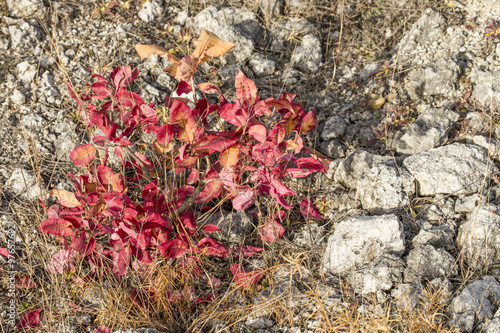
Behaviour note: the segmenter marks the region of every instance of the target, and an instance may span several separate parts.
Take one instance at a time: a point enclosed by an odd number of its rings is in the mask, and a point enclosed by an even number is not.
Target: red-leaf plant
[[[241,72],[236,75],[236,101],[230,104],[215,85],[205,82],[196,87],[205,94],[219,94],[218,104],[211,104],[208,99],[199,99],[192,108],[181,99],[167,98],[165,106],[169,111],[160,119],[154,103],[147,104],[137,93],[130,91],[130,86],[138,76],[138,71],[126,66],[114,68],[108,79],[94,74],[96,82],[88,86],[94,93],[77,95],[69,84],[71,96],[78,102],[81,117],[90,129],[100,129],[101,134],[92,136],[92,144],[77,146],[69,156],[77,166],[86,167],[87,172],[77,177],[70,174],[75,186],[74,196],[63,191],[54,191],[60,202],[47,210],[47,219],[39,225],[41,232],[58,236],[64,249],[53,260],[50,271],[59,273],[72,268],[75,257],[86,257],[94,274],[105,271],[121,276],[131,269],[150,263],[159,256],[181,260],[203,256],[229,257],[230,251],[228,247],[207,236],[201,238],[192,209],[195,203],[203,203],[224,198],[230,199],[235,210],[246,210],[253,205],[258,196],[271,196],[284,210],[293,208],[284,197],[297,194],[282,183],[284,177],[300,178],[325,169],[315,156],[304,157],[302,137],[316,127],[315,111],[305,112],[299,103],[293,101],[296,95],[285,93],[279,98],[259,99],[255,83]],[[286,211],[280,211],[256,230],[263,241],[273,242],[282,236],[284,230],[280,223],[286,215]],[[189,172],[186,185],[180,187],[170,183],[159,185],[160,180],[151,180],[152,171],[163,167],[174,169],[176,173]],[[155,148],[155,163],[142,154],[132,151],[135,139],[141,133],[156,134]],[[257,281],[262,275],[260,271],[251,272],[233,264],[232,271],[238,285],[246,286]],[[121,161],[122,170],[116,172],[109,166],[108,158],[112,153]],[[215,129],[209,126],[209,119],[217,119],[222,129]],[[181,92],[191,91],[190,84],[179,84]],[[218,231],[213,226],[202,230],[207,234]],[[103,257],[112,261],[110,269],[105,267]],[[243,254],[241,247],[232,251],[234,255]],[[257,253],[260,249],[252,247],[247,254]]]

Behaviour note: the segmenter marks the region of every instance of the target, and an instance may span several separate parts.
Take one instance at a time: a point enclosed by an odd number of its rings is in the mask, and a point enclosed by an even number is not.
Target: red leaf
[[[101,99],[109,97],[112,95],[112,90],[108,88],[104,82],[96,82],[91,85],[92,90],[98,95],[96,95],[90,96],[96,99]]]
[[[197,247],[197,252],[200,253],[207,255],[214,255],[223,258],[223,257],[227,257],[229,254],[228,250],[225,246],[220,243],[209,237],[204,237],[198,242]]]
[[[188,252],[189,246],[188,244],[180,239],[173,239],[161,244],[158,248],[160,252],[160,253],[163,257],[172,258],[180,258],[182,257]]]
[[[242,256],[243,258],[247,258],[253,255],[262,251],[263,251],[263,248],[253,246],[249,245],[239,245],[237,249],[235,251],[238,256]]]
[[[242,265],[238,264],[233,264],[230,269],[234,277],[237,286],[243,288],[247,288],[259,281],[263,275],[263,271],[259,270],[245,270]]]
[[[96,150],[93,146],[89,144],[84,144],[86,145],[81,145],[74,148],[70,153],[69,158],[74,162],[76,166],[86,166],[91,163],[93,159],[94,159],[96,154]]]
[[[181,80],[183,81],[180,81],[176,91],[176,94],[179,96],[183,94],[189,94],[187,93],[191,92],[191,87],[188,82]],[[181,68],[182,70],[182,67]]]
[[[231,124],[235,126],[246,126],[249,118],[247,112],[242,108],[236,104],[226,103],[219,112],[219,115],[225,120]]]
[[[209,135],[201,139],[196,142],[194,148],[198,154],[206,154],[210,155],[215,152],[221,153],[226,150],[238,143],[238,140],[231,140],[223,138],[219,138],[214,135]]]
[[[213,199],[218,197],[221,193],[222,189],[222,184],[220,180],[216,179],[209,181],[199,195],[194,201],[196,203],[202,203],[207,202]]]
[[[203,230],[204,233],[209,235],[213,233],[214,232],[222,230],[216,226],[216,225],[211,224],[207,224],[209,225],[204,226],[202,230]]]
[[[285,231],[284,227],[279,223],[279,219],[276,215],[275,217],[271,219],[266,223],[262,225],[257,228],[257,234],[263,241],[272,243],[275,242],[280,238],[281,238]],[[281,216],[281,219],[283,219],[284,215],[285,212],[280,212]]]
[[[49,234],[66,237],[67,236],[71,236],[75,233],[72,223],[66,220],[58,218],[49,218],[41,223],[39,226],[39,230],[44,233]]]
[[[34,310],[27,312],[17,324],[16,327],[21,330],[25,329],[34,328],[38,326],[39,326],[40,320],[40,312],[43,310],[40,308],[41,309]]]
[[[70,95],[70,97],[74,99],[77,103],[79,107],[78,108],[79,110],[82,106],[82,104],[80,100],[75,93],[72,84],[70,82],[66,82],[66,84],[68,88]]]
[[[235,80],[236,94],[237,97],[246,110],[248,110],[255,104],[257,97],[257,88],[255,84],[252,80],[247,78],[245,74],[241,70],[236,76]]]
[[[195,232],[197,229],[197,225],[194,216],[193,212],[191,210],[187,210],[179,217],[183,226],[187,227],[190,232]]]
[[[188,178],[187,179],[187,184],[192,185],[196,183],[199,179],[199,173],[197,169],[195,167],[191,172]]]
[[[322,220],[323,219],[321,215],[311,201],[311,200],[305,198],[301,200],[300,210],[303,217],[306,218],[318,219]]]
[[[115,173],[107,166],[99,165],[97,169],[98,178],[102,186],[107,190],[122,192],[124,189],[124,185],[121,174]]]
[[[15,286],[18,288],[23,289],[27,289],[36,288],[39,286],[28,276],[20,276],[22,277],[17,277],[16,280]]]
[[[165,124],[160,125],[156,130],[157,137],[157,141],[161,144],[165,146],[169,144],[172,140],[174,133],[169,125],[165,123]]]
[[[175,131],[178,131],[178,137],[181,141],[186,142],[194,142],[194,134],[197,127],[197,123],[193,116],[192,111],[184,102],[178,100],[174,100],[170,109],[170,118],[169,116],[170,125],[173,126]]]
[[[129,65],[125,65],[121,67],[116,67],[110,75],[110,77],[114,82],[116,88],[125,87],[129,85],[137,78],[139,73],[137,69],[135,69],[132,73],[132,71]]]

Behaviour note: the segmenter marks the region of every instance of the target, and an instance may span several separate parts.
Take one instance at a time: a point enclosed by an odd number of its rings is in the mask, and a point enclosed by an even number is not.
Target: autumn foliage
[[[90,143],[75,147],[68,157],[85,171],[78,176],[70,175],[74,182],[75,191],[53,190],[49,194],[57,198],[58,203],[45,210],[48,218],[39,225],[41,232],[56,236],[62,244],[61,250],[55,254],[47,268],[51,273],[58,274],[74,270],[76,260],[86,259],[94,276],[104,274],[125,275],[128,271],[145,267],[162,257],[176,260],[178,268],[187,263],[196,268],[202,255],[226,258],[236,285],[245,288],[259,281],[263,275],[263,271],[246,268],[230,260],[258,254],[263,248],[247,244],[233,248],[210,237],[221,230],[215,225],[198,226],[195,212],[209,210],[222,200],[230,200],[233,209],[239,211],[250,209],[263,197],[269,196],[278,208],[261,218],[255,234],[261,239],[261,246],[267,242],[276,242],[285,232],[283,222],[292,206],[286,198],[297,194],[284,184],[285,178],[301,178],[325,169],[321,158],[305,152],[303,137],[316,127],[315,111],[306,112],[294,99],[294,94],[284,93],[278,98],[260,99],[255,83],[241,72],[235,77],[236,99],[232,104],[213,83],[193,84],[197,65],[213,57],[222,56],[235,45],[223,42],[205,29],[196,43],[196,51],[179,60],[158,46],[139,45],[135,47],[142,59],[154,54],[167,58],[174,64],[165,70],[179,80],[178,95],[196,90],[204,94],[217,94],[217,104],[207,98],[191,101],[169,97],[165,98],[164,113],[153,103],[146,103],[131,86],[139,73],[126,65],[115,68],[108,77],[92,74],[95,82],[89,85],[89,94],[79,94],[68,84],[72,96],[78,104],[81,118],[94,133]],[[299,209],[306,218],[322,218],[311,202],[305,198]],[[140,154],[136,141],[143,133],[155,136],[154,143]],[[164,175],[169,172],[185,176],[182,184],[169,181]],[[196,299],[195,303],[213,299],[216,295]],[[36,319],[26,319],[27,326]],[[111,164],[111,160],[119,161],[118,165]],[[199,274],[199,269],[193,269],[194,274]]]

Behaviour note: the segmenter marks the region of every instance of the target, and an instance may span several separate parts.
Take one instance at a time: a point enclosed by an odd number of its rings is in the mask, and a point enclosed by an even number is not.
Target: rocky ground
[[[324,1],[316,0],[206,1],[91,1],[8,0],[0,5],[0,194],[0,224],[5,231],[10,222],[16,224],[20,271],[37,278],[43,288],[20,290],[19,313],[42,306],[46,316],[37,329],[46,332],[91,332],[103,322],[120,332],[194,331],[199,332],[404,332],[500,332],[500,199],[500,116],[500,28],[500,4],[494,0],[430,1]],[[67,156],[72,148],[88,139],[65,84],[69,81],[82,92],[94,72],[106,76],[114,67],[128,64],[140,70],[139,83],[142,99],[161,104],[178,83],[163,71],[168,62],[154,55],[142,62],[134,50],[134,44],[158,44],[182,56],[203,27],[237,46],[220,61],[201,67],[196,82],[215,82],[231,95],[235,74],[241,69],[256,82],[262,97],[278,96],[284,91],[295,93],[306,110],[316,109],[319,125],[309,139],[316,149],[332,159],[329,172],[294,185],[319,205],[325,221],[293,224],[275,250],[282,260],[269,274],[270,287],[236,302],[230,310],[214,307],[173,326],[158,321],[119,318],[109,305],[110,292],[84,292],[90,312],[67,304],[76,297],[69,284],[53,288],[44,275],[43,253],[55,253],[54,241],[40,236],[36,225],[45,218],[36,198],[46,200],[52,188],[72,190],[66,174],[77,171]],[[0,309],[2,332],[14,331],[8,324],[7,305]],[[7,233],[1,233],[0,247],[7,247]],[[7,293],[6,274],[0,294]],[[0,255],[0,267],[7,265]],[[221,211],[220,224],[226,219]]]

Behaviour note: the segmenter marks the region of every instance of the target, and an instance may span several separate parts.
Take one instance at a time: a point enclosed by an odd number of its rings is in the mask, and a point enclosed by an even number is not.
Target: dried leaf
[[[69,208],[79,207],[82,206],[82,205],[76,197],[74,193],[64,190],[54,189],[49,192],[49,196],[54,196],[58,198],[59,203],[63,206]]]

